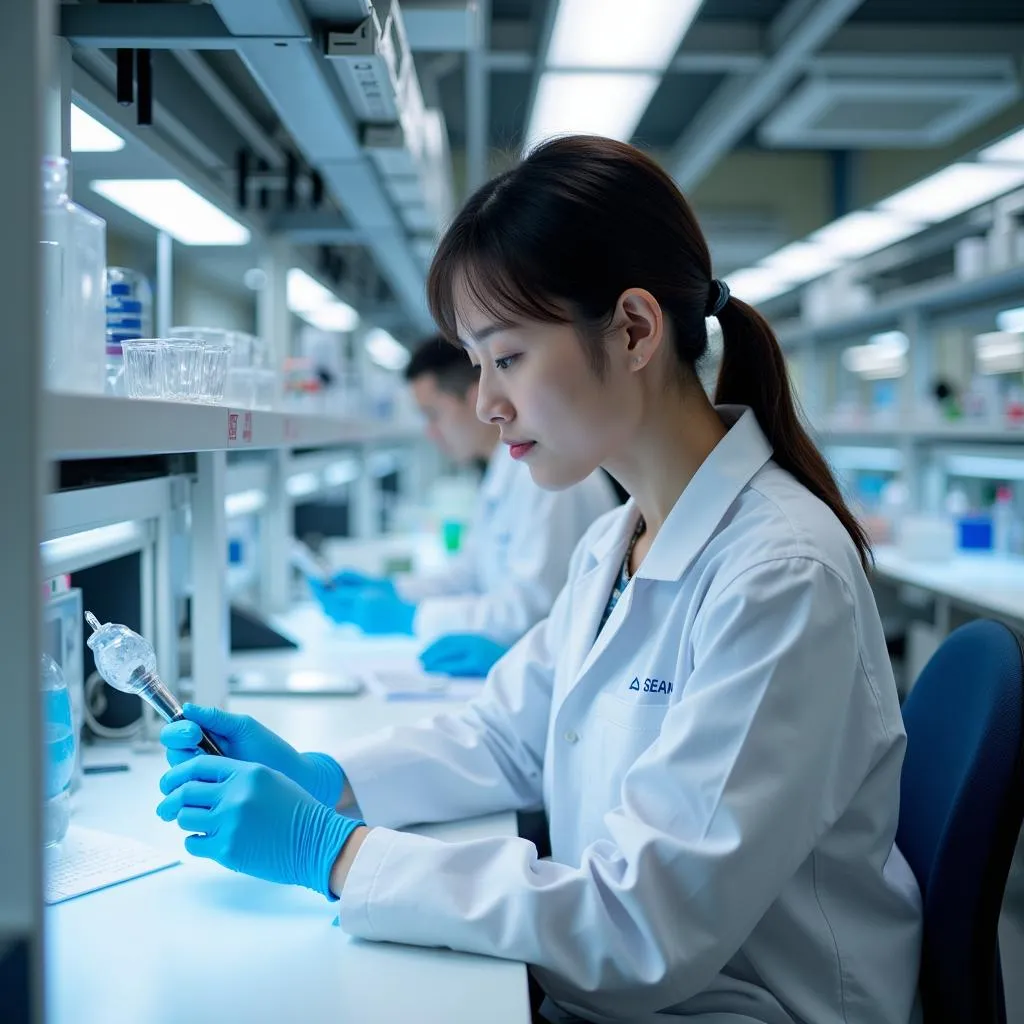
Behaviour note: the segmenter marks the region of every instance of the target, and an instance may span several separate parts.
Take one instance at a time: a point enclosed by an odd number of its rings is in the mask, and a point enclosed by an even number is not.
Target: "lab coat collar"
[[[679,579],[708,540],[746,484],[771,457],[771,449],[750,408],[720,405],[717,410],[729,429],[681,494],[635,576],[666,582]],[[618,515],[610,517],[604,529],[590,540],[588,548],[589,560],[573,585],[573,602],[578,617],[570,639],[572,664],[578,665],[577,681],[589,670],[611,641],[628,614],[636,589],[627,587],[598,635],[598,624],[621,566],[621,560],[638,521],[639,511],[632,498]]]
[[[639,515],[635,504],[631,499],[620,513],[609,517],[608,525],[590,542],[588,550],[589,562],[585,562],[579,575],[572,583],[572,603],[574,610],[573,628],[566,639],[569,650],[569,664],[576,667],[577,680],[586,671],[607,645],[609,636],[615,632],[632,599],[633,587],[627,587],[600,633],[598,627],[621,567],[622,557]]]
[[[672,581],[680,579],[693,560],[706,544],[733,503],[753,477],[771,458],[772,450],[751,409],[743,406],[715,406],[729,430],[698,470],[676,502],[638,570],[637,576],[650,580]]]

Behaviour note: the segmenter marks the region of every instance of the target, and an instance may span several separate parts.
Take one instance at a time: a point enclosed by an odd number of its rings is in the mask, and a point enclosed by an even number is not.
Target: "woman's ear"
[[[644,289],[632,288],[622,293],[618,301],[614,321],[625,333],[616,332],[620,342],[620,352],[631,370],[643,369],[651,360],[660,347],[664,336],[664,315],[660,305],[651,293]]]

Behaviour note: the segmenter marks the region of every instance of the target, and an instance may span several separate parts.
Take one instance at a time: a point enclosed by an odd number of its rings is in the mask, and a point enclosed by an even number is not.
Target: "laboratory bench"
[[[444,950],[367,942],[349,937],[338,925],[335,907],[311,891],[259,881],[185,854],[181,829],[156,817],[159,778],[167,766],[160,749],[145,753],[108,744],[88,748],[86,762],[124,760],[130,770],[86,777],[75,797],[74,824],[125,835],[182,858],[176,866],[47,908],[46,933],[48,1020],[53,1024],[156,1024],[301,1021],[388,1024],[397,1021],[444,1024],[478,1022],[482,1011],[497,1024],[524,1024],[530,1020],[525,965]],[[230,697],[229,710],[254,715],[302,749],[333,749],[338,743],[386,725],[418,720],[438,707],[428,702],[387,702],[366,691],[358,696],[302,695]],[[260,672],[285,678],[296,671],[332,671],[346,664],[406,661],[412,665],[417,644],[411,639],[367,639],[332,627],[308,604],[279,619],[304,643],[299,650],[256,652],[231,659],[232,672]],[[443,839],[462,840],[516,833],[514,813],[416,829]]]
[[[1024,558],[999,555],[989,552],[969,553],[959,552],[948,560],[932,562],[910,559],[894,546],[878,546],[874,550],[876,577],[893,584],[910,586],[926,592],[934,598],[936,605],[936,624],[942,633],[949,632],[951,610],[957,608],[976,616],[997,618],[1017,627],[1024,627]]]
[[[160,747],[143,753],[126,744],[87,747],[86,762],[124,761],[130,770],[87,777],[74,798],[73,824],[128,836],[182,859],[174,866],[46,909],[47,997],[51,1024],[162,1024],[302,1020],[311,1022],[476,1022],[483,1007],[496,1024],[524,1024],[530,1019],[525,966],[456,952],[360,941],[341,931],[334,907],[312,891],[250,879],[184,853],[180,828],[157,819],[158,781],[166,766]],[[302,601],[270,623],[300,645],[295,648],[239,653],[229,659],[231,676],[254,683],[248,693],[230,695],[228,709],[255,716],[302,749],[335,750],[339,744],[387,725],[413,722],[452,703],[384,700],[369,691],[341,697],[330,691],[364,667],[414,665],[420,644],[412,638],[369,638],[329,622],[314,603]],[[1024,624],[1024,559],[962,554],[942,563],[912,562],[893,547],[877,547],[875,573],[881,582],[928,592],[939,606],[951,606]],[[516,833],[515,815],[502,814],[421,829],[440,838],[458,840]]]

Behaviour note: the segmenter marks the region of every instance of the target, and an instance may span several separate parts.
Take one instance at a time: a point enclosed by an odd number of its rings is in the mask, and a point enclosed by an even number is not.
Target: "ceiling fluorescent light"
[[[309,275],[300,269],[292,268],[287,272],[286,283],[286,300],[289,310],[298,313],[318,308],[337,300],[332,292]]]
[[[343,302],[337,300],[316,309],[302,311],[298,314],[314,327],[327,332],[349,332],[355,329],[359,322],[359,315],[354,309]]]
[[[294,498],[305,497],[317,492],[320,488],[320,482],[318,474],[313,472],[300,472],[289,477],[286,486],[288,495]]]
[[[675,55],[701,4],[701,0],[560,0],[545,63],[548,68],[637,69],[663,71]]]
[[[399,371],[404,369],[408,364],[411,358],[409,350],[386,331],[380,328],[375,328],[367,333],[364,343],[365,349],[370,358],[378,365],[387,370]]]
[[[1022,129],[995,144],[981,151],[979,155],[980,159],[987,162],[999,162],[1024,164],[1024,129]]]
[[[906,355],[909,344],[907,336],[901,331],[892,331],[873,336],[866,345],[848,347],[841,354],[842,365],[849,371],[867,379],[887,379],[899,377],[906,373],[907,365]]]
[[[1024,370],[1024,335],[1008,332],[991,332],[978,335],[973,339],[979,372],[986,375],[1016,373]]]
[[[963,455],[952,454],[946,457],[945,464],[947,473],[954,476],[992,480],[1024,480],[1024,461],[1017,458],[997,456]]]
[[[872,351],[873,346],[855,346],[845,350],[842,355],[843,364],[846,369],[855,374],[869,380],[891,379],[901,377],[906,373],[907,363],[905,355],[890,355]]]
[[[895,354],[905,354],[909,347],[909,337],[902,331],[894,330],[875,334],[869,337],[868,341],[870,345],[883,348],[888,352]]]
[[[133,180],[98,180],[90,182],[92,190],[142,220],[167,233],[180,243],[188,245],[213,245],[234,246],[247,244],[250,239],[250,231],[182,182],[175,179],[137,179]]]
[[[70,108],[70,147],[72,152],[115,152],[124,148],[124,139],[73,103]]]
[[[1024,307],[1017,307],[1010,309],[1001,311],[996,316],[996,322],[1000,331],[1007,332],[1011,332],[1024,333]]]
[[[350,332],[359,324],[359,315],[352,307],[338,299],[329,289],[299,268],[289,268],[286,279],[286,301],[289,309],[320,330],[331,332]]]
[[[339,487],[355,481],[360,476],[360,466],[356,459],[349,458],[336,461],[329,464],[324,468],[323,475],[325,484],[330,487]]]
[[[925,226],[919,222],[879,211],[866,210],[853,212],[834,221],[810,235],[808,241],[819,244],[836,256],[852,259],[862,257],[881,250],[919,232]]]
[[[801,283],[819,277],[835,268],[843,261],[822,245],[811,242],[799,241],[786,246],[762,260],[761,265],[778,275],[781,279],[795,283]]]
[[[754,267],[736,271],[726,276],[725,281],[731,292],[739,299],[750,304],[755,304],[782,294],[792,289],[792,283],[776,272],[762,267]]]
[[[224,505],[226,517],[230,518],[253,514],[260,511],[266,506],[267,494],[262,490],[256,488],[228,494],[225,498]]]
[[[880,209],[927,223],[938,223],[974,208],[1024,184],[1024,166],[958,163],[951,165],[880,203]]]
[[[631,137],[660,80],[656,73],[620,73],[547,71],[542,74],[531,114],[529,130],[527,134],[527,149],[553,135],[581,133],[599,135],[624,141]]]

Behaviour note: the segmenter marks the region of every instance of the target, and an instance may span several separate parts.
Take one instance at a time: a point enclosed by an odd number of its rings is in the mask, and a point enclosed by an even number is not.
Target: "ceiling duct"
[[[363,131],[363,145],[376,165],[389,195],[398,208],[403,225],[414,235],[437,235],[451,218],[454,206],[451,161],[443,115],[437,109],[426,109],[419,115],[420,131],[410,138],[402,124],[387,126],[366,126]]]
[[[389,285],[417,329],[429,329],[432,322],[426,308],[421,261],[412,253],[410,240],[376,168],[359,141],[359,118],[329,62],[324,60],[321,43],[305,42],[313,36],[301,7],[293,0],[280,0],[273,4],[255,4],[250,0],[213,0],[214,6],[237,41],[236,49],[307,161],[322,174],[350,225],[362,234]],[[366,20],[366,5],[353,1],[352,24]],[[304,36],[302,40],[279,46],[274,39]]]
[[[328,30],[324,42],[324,55],[335,71],[358,119],[365,123],[389,124],[399,120],[410,76],[415,77],[410,50],[397,3],[375,5],[365,19],[352,30]]]
[[[871,56],[833,58],[816,61],[811,74],[764,120],[759,131],[759,142],[770,147],[819,149],[924,148],[944,145],[1014,102],[1021,90],[1011,61],[1000,58],[942,59],[916,62],[912,59]]]
[[[736,268],[749,266],[782,246],[791,235],[781,217],[769,210],[713,208],[699,212],[699,220],[710,249],[716,273],[728,273]]]
[[[451,164],[443,115],[437,109],[426,109],[399,6],[396,2],[376,4],[369,14],[354,30],[328,31],[324,39],[324,55],[336,74],[362,126],[361,142],[376,167],[405,229],[415,236],[437,234],[450,217],[453,203]]]

